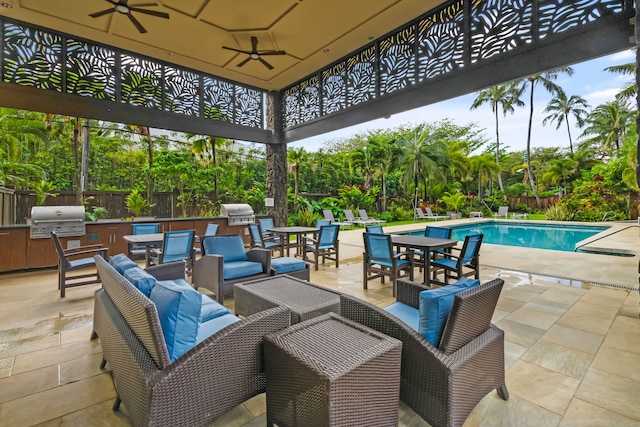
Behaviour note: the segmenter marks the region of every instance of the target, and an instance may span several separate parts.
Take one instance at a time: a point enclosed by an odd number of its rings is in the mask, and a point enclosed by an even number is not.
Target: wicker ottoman
[[[329,313],[265,336],[264,344],[267,385],[267,425],[312,427],[317,426],[378,426],[385,427],[398,425],[401,351],[402,342],[344,318],[334,313]]]
[[[235,315],[248,316],[278,306],[287,306],[291,311],[291,325],[330,312],[340,313],[340,298],[339,294],[322,288],[303,280],[286,275],[278,275],[272,277],[234,284]]]

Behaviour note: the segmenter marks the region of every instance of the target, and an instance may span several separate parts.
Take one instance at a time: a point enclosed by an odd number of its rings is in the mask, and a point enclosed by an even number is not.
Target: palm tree
[[[562,92],[562,89],[553,82],[555,81],[561,73],[568,74],[570,77],[573,73],[573,69],[569,67],[560,67],[543,73],[530,75],[519,82],[523,91],[528,85],[530,89],[530,99],[529,101],[530,109],[528,125],[526,156],[527,169],[530,185],[535,196],[538,208],[541,208],[541,200],[536,186],[531,164],[531,137],[534,108],[534,96],[535,88],[538,84],[542,84],[547,91],[554,94]]]
[[[495,160],[497,165],[500,165],[500,150],[499,127],[499,110],[501,109],[504,117],[509,113],[514,114],[514,106],[525,106],[520,97],[522,90],[516,83],[508,83],[501,85],[493,86],[487,89],[480,91],[471,106],[471,110],[478,108],[482,105],[489,104],[495,116],[496,142],[496,149]],[[501,192],[504,192],[504,187],[500,173],[498,171],[498,181]]]
[[[603,155],[610,155],[615,148],[616,153],[619,151],[621,142],[635,117],[635,113],[630,108],[628,102],[620,100],[616,100],[598,106],[585,118],[586,126],[581,136],[583,137],[594,135],[585,141],[589,144],[597,146]]]
[[[420,179],[424,180],[426,185],[427,177],[443,176],[439,166],[448,163],[448,160],[444,154],[444,149],[439,142],[441,135],[433,132],[427,125],[423,124],[414,129],[414,130],[403,136],[398,141],[401,151],[398,161],[401,167],[404,167],[403,179],[408,187],[412,181],[417,199],[418,184]],[[427,197],[425,184],[425,200]]]
[[[364,184],[364,190],[367,191],[373,186],[373,176],[375,172],[377,164],[374,151],[366,145],[357,149],[351,153],[350,160],[352,167],[360,170],[365,179]]]
[[[298,148],[293,148],[287,151],[287,160],[288,168],[293,175],[294,181],[294,188],[295,202],[296,204],[299,194],[299,175],[300,169],[302,164],[306,161],[307,154],[302,146]]]
[[[556,130],[559,129],[563,122],[566,124],[569,140],[570,152],[574,154],[569,122],[569,116],[572,115],[576,120],[579,127],[584,126],[584,118],[588,112],[584,109],[589,107],[585,99],[577,95],[573,95],[569,97],[563,92],[559,92],[553,97],[544,111],[546,113],[552,113],[543,119],[543,127],[547,122],[551,123],[556,122]]]
[[[567,194],[567,177],[574,173],[578,166],[578,161],[568,157],[567,158],[553,159],[549,162],[549,170],[543,175],[543,179],[548,180],[557,184],[562,180],[564,193]]]
[[[637,91],[637,85],[635,81],[636,72],[636,68],[637,68],[635,63],[628,63],[615,66],[607,67],[606,66],[605,71],[607,71],[623,75],[628,75],[634,78],[634,80],[625,85],[616,96],[617,99],[628,100],[636,97]]]
[[[478,184],[478,196],[481,201],[483,198],[483,191],[482,193],[483,186],[490,178],[499,174],[500,167],[492,159],[490,154],[486,153],[481,155],[471,157],[470,162],[471,170],[477,174]]]
[[[205,167],[209,167],[213,168],[214,188],[214,196],[217,201],[218,199],[218,185],[219,177],[217,153],[217,149],[228,144],[228,140],[225,138],[209,136],[203,136],[190,133],[186,134],[188,140],[193,140],[191,150],[194,155],[200,158]]]

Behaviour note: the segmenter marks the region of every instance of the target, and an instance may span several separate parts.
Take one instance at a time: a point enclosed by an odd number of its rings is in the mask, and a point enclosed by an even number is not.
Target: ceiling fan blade
[[[103,16],[107,14],[116,12],[116,10],[112,8],[108,9],[90,14],[89,16],[93,18],[97,18],[101,16]]]
[[[258,42],[257,37],[253,37],[253,36],[251,37],[252,51],[253,53],[257,52],[257,46]]]
[[[247,63],[247,62],[251,60],[251,57],[247,57],[246,59],[241,62],[237,64],[237,67],[241,67]]]
[[[270,70],[274,69],[273,68],[273,66],[266,61],[260,57],[258,57],[258,61],[259,61],[266,67]]]
[[[169,19],[169,14],[165,12],[161,12],[152,10],[142,9],[135,7],[129,7],[130,11],[134,11],[140,13],[146,14],[166,19]]]
[[[257,53],[261,56],[268,55],[284,55],[287,53],[284,51],[267,51],[265,52],[261,52]]]
[[[138,30],[141,33],[146,33],[147,31],[135,17],[130,13],[128,13],[127,16]]]
[[[222,46],[223,49],[230,50],[236,52],[243,53],[248,55],[252,53],[251,52],[243,50],[233,48],[224,46]]]
[[[115,6],[117,6],[119,3],[117,1],[111,0],[105,0]],[[126,6],[127,1],[124,1],[124,5]]]

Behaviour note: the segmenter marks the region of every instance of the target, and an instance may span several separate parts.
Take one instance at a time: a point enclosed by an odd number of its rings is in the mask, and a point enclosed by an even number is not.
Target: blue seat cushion
[[[419,314],[418,333],[433,345],[438,347],[455,295],[480,284],[479,280],[475,280],[467,278],[463,278],[453,284],[421,292],[419,302]]]
[[[200,324],[200,325],[196,339],[196,344],[202,341],[225,327],[237,322],[241,319],[230,313],[228,314],[214,318],[206,322]]]
[[[202,299],[202,294],[191,287],[185,287],[173,281],[158,281],[151,291],[150,298],[154,303],[158,314],[170,359],[172,363],[195,345],[200,322]]]
[[[206,254],[215,254],[223,256],[225,264],[229,262],[242,261],[246,261],[247,257],[242,237],[238,235],[231,235],[227,236],[216,236],[204,239],[204,250]]]
[[[205,295],[201,293],[202,297],[201,312],[200,319],[200,323],[204,323],[208,321],[231,313],[229,309]]]
[[[127,269],[124,273],[123,276],[137,288],[141,292],[146,296],[149,297],[152,289],[157,282],[156,278],[141,268],[137,266],[136,267]]]
[[[109,258],[109,263],[118,273],[122,274],[130,268],[138,267],[138,264],[133,261],[124,254],[117,254]]]
[[[400,302],[396,302],[384,308],[384,310],[395,316],[401,320],[414,330],[418,331],[419,314],[419,310],[415,308]]]
[[[263,267],[261,263],[248,261],[236,261],[234,262],[224,262],[224,268],[223,276],[224,280],[229,280],[261,273],[263,272]]]
[[[307,265],[304,261],[289,257],[271,258],[271,266],[277,274],[284,274],[290,272],[297,271],[305,269]]]

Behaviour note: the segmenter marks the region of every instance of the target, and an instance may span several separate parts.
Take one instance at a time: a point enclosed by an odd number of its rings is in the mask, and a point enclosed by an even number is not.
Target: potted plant
[[[466,196],[459,192],[450,193],[446,192],[441,199],[445,204],[448,210],[453,211],[448,213],[451,219],[458,219],[462,217],[460,210],[463,207],[466,200]]]
[[[128,210],[132,213],[134,217],[141,216],[145,210],[152,208],[156,204],[148,204],[146,200],[140,193],[138,189],[133,189],[130,193],[125,199],[126,206]]]

